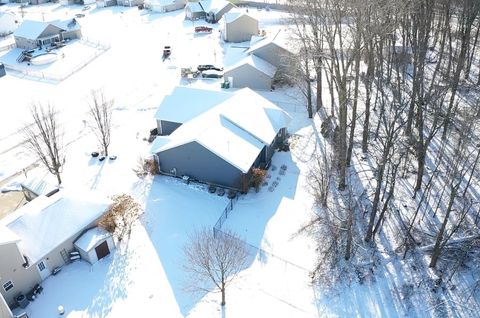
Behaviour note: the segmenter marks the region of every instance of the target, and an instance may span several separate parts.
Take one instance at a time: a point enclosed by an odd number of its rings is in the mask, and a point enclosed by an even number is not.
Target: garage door
[[[105,241],[98,246],[95,249],[97,256],[98,260],[99,260],[106,256],[110,254],[110,252],[108,246],[107,241]]]

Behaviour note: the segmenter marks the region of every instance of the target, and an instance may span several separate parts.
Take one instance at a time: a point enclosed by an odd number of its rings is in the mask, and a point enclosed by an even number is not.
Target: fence
[[[238,195],[236,195],[235,198],[231,199],[223,211],[221,215],[215,224],[213,229],[214,237],[217,238],[217,231],[220,231],[221,228],[228,217],[229,213],[233,210],[234,204],[237,200],[238,202]]]
[[[87,46],[93,47],[99,49],[85,59],[82,63],[78,64],[69,70],[69,71],[62,74],[55,74],[46,72],[29,70],[15,65],[8,64],[4,64],[7,69],[17,72],[25,76],[50,81],[56,82],[60,82],[66,79],[75,73],[82,69],[96,58],[107,51],[110,47],[110,45],[96,41],[86,38],[82,38],[79,42]]]

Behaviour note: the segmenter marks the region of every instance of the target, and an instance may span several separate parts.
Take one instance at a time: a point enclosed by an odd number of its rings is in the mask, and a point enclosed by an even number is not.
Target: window
[[[4,290],[7,291],[8,291],[14,287],[13,283],[11,282],[13,281],[9,281],[4,284],[3,285]]]
[[[39,263],[38,266],[39,270],[41,271],[45,270],[45,265],[43,261]]]

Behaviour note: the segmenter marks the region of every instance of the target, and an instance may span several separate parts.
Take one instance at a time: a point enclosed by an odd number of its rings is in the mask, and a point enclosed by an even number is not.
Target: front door
[[[107,241],[105,241],[98,246],[95,249],[97,256],[98,260],[99,260],[106,256],[110,254],[110,252],[108,246]]]
[[[45,260],[41,260],[37,265],[37,268],[42,279],[43,280],[45,279],[51,274],[49,269],[47,265]]]

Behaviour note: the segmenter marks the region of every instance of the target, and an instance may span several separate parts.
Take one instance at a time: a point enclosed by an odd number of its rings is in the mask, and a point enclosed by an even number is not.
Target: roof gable
[[[29,39],[37,39],[45,29],[48,25],[48,23],[39,21],[27,20],[26,20],[14,31],[14,36],[19,37],[21,37]]]
[[[262,59],[258,57],[253,55],[248,55],[250,56],[247,56],[236,64],[226,69],[225,68],[225,73],[229,72],[244,66],[247,65],[272,78],[274,77],[277,70],[277,68],[273,65]]]

